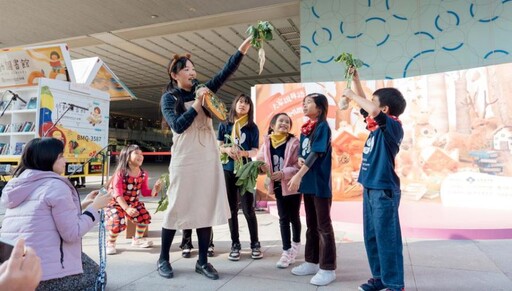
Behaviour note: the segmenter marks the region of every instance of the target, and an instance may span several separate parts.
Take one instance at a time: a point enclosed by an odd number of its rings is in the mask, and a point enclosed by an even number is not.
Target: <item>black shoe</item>
[[[195,270],[197,273],[202,274],[209,278],[213,280],[215,280],[219,279],[219,276],[217,270],[209,263],[207,263],[201,266],[198,261],[196,263]]]
[[[157,262],[157,268],[159,275],[165,278],[172,278],[173,276],[173,270],[169,262],[169,261],[159,259]]]
[[[370,278],[367,283],[365,283],[359,286],[358,290],[361,291],[377,291],[382,290],[386,288],[382,282],[381,279],[377,278]]]
[[[190,258],[191,256],[191,249],[189,248],[183,248],[182,251],[182,257],[185,258]]]
[[[214,247],[212,246],[210,246],[207,251],[207,256],[210,257],[214,257],[215,253],[214,252]]]

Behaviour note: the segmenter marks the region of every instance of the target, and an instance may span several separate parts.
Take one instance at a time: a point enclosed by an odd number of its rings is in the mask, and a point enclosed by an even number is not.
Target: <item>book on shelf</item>
[[[0,143],[0,155],[5,155],[9,153],[9,143]]]
[[[37,105],[37,97],[31,97],[29,101],[27,102],[26,109],[36,109]]]
[[[25,146],[26,143],[24,142],[17,142],[14,149],[14,153],[12,154],[17,155],[21,155]]]
[[[23,124],[22,131],[25,132],[30,132],[33,125],[33,122],[29,121],[27,121]]]

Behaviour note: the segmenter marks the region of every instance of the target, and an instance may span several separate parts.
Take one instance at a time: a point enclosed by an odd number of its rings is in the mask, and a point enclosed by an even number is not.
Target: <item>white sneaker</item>
[[[108,255],[112,255],[116,254],[117,250],[116,252],[115,244],[113,244],[107,243],[106,250],[106,254]]]
[[[283,252],[280,259],[279,260],[276,264],[276,267],[279,268],[286,268],[292,263],[290,259],[293,254],[292,248],[284,251]]]
[[[311,275],[316,274],[319,270],[319,266],[320,265],[307,262],[305,262],[300,265],[292,269],[292,274],[299,276]]]
[[[318,286],[324,286],[329,284],[335,280],[336,278],[336,274],[334,270],[325,270],[319,269],[315,276],[314,275],[310,281],[311,284]]]
[[[145,239],[146,238],[142,238],[136,239],[135,236],[132,240],[132,244],[130,244],[134,247],[143,248],[148,248],[152,246],[153,244],[153,242]]]

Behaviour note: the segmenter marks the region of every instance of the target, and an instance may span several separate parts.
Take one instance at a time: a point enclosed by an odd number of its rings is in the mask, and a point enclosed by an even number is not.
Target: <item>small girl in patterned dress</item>
[[[143,238],[144,233],[151,221],[151,217],[143,202],[139,201],[139,194],[155,197],[161,189],[161,182],[159,178],[151,191],[148,185],[148,173],[141,168],[144,157],[140,148],[136,145],[130,145],[122,149],[119,158],[119,162],[110,185],[114,189],[113,198],[105,210],[106,227],[109,232],[106,253],[111,255],[116,253],[116,240],[119,233],[126,229],[126,219],[129,219],[136,224],[136,232],[132,242],[132,246],[142,248],[147,248],[152,246],[154,243]]]

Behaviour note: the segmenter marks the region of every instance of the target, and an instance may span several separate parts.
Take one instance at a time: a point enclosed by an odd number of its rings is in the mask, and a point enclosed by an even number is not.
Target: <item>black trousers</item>
[[[240,187],[236,185],[237,178],[233,172],[224,170],[224,174],[227,190],[228,201],[231,213],[231,219],[228,220],[231,236],[232,244],[240,244],[239,234],[238,211],[240,203],[247,222],[250,235],[251,247],[252,248],[259,242],[258,233],[258,227],[254,204],[254,194],[247,192],[240,196]]]
[[[186,229],[182,230],[183,235],[182,237],[182,241],[180,245],[180,248],[183,249],[187,248],[190,249],[195,248],[193,247],[192,238],[192,229]],[[213,230],[212,230],[210,238],[209,247],[214,247],[213,240]]]
[[[317,197],[313,194],[304,194],[304,204],[306,215],[307,230],[306,232],[305,261],[310,263],[319,264],[321,270],[336,270],[336,249],[335,240],[330,213],[332,201],[332,198],[321,198]]]
[[[199,247],[198,248],[199,254],[198,261],[201,266],[208,262],[207,255],[208,246],[211,236],[212,227],[205,227],[196,229],[198,240]],[[161,250],[159,260],[162,261],[170,261],[170,257],[169,253],[176,231],[177,230],[171,229],[162,228],[161,241]]]
[[[286,196],[282,196],[282,190],[280,182],[274,182],[274,191],[278,210],[280,230],[282,241],[283,246],[283,250],[287,250],[291,248],[291,241],[298,243],[300,242],[301,234],[300,207],[302,198],[302,194],[297,194]],[[291,231],[290,228],[290,223],[291,225]]]

